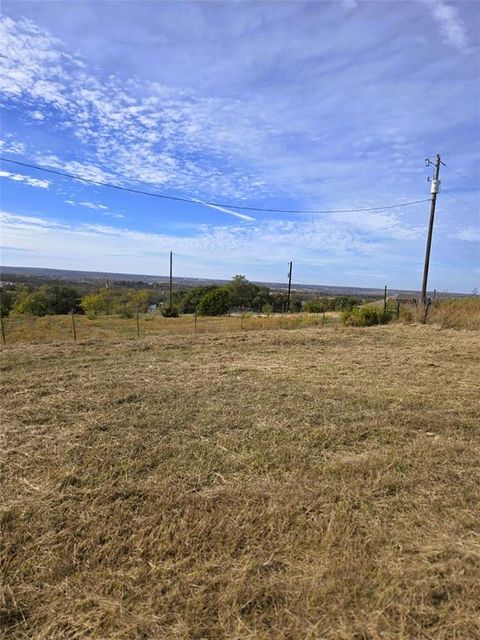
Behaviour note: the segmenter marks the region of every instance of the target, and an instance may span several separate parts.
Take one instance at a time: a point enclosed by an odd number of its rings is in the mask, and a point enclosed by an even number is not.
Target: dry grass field
[[[480,331],[480,296],[471,296],[471,297],[460,299],[454,299],[448,300],[437,305],[433,305],[428,318],[428,322],[447,328],[462,328]]]
[[[216,334],[154,335],[139,340],[125,338],[65,340],[49,344],[11,344],[2,350],[2,423],[4,442],[2,479],[1,554],[3,585],[0,618],[4,639],[67,640],[474,640],[480,637],[480,425],[478,386],[480,357],[479,332],[402,324],[359,329],[336,326]]]
[[[301,313],[288,315],[278,314],[266,316],[257,316],[246,314],[242,316],[198,317],[196,321],[194,315],[182,315],[178,318],[163,318],[160,314],[154,315],[142,314],[139,318],[139,331],[141,337],[181,335],[194,335],[210,333],[235,333],[239,331],[263,331],[282,328],[290,329],[308,326],[323,326],[341,321],[337,312],[327,312],[324,317],[320,314]],[[39,343],[73,339],[72,317],[68,315],[49,315],[42,317],[30,316],[31,315],[12,315],[3,319],[6,344],[12,344],[22,342]],[[75,315],[75,326],[77,338],[82,340],[91,339],[114,340],[123,337],[137,337],[137,324],[135,318],[127,319],[112,315],[101,315],[91,320],[86,315]]]

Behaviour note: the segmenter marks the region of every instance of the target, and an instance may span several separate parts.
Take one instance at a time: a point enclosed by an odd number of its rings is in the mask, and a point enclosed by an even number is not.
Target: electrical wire
[[[44,167],[37,165],[9,159],[0,156],[1,161],[49,173],[77,180],[96,185],[115,189],[132,193],[155,197],[167,200],[214,207],[222,207],[239,210],[257,212],[283,213],[300,214],[319,214],[340,213],[363,212],[383,210],[409,206],[430,201],[430,198],[402,203],[375,207],[344,209],[322,210],[303,210],[251,207],[219,202],[209,202],[174,196],[136,189],[83,177],[65,172]]]

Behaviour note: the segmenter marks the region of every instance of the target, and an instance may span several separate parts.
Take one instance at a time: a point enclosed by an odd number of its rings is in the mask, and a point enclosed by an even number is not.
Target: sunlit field
[[[193,336],[193,319],[143,321],[151,333],[136,341],[133,321],[80,319],[79,336],[89,328],[99,339],[72,341],[67,317],[63,319],[64,341],[57,332],[49,344],[10,344],[2,349],[2,425],[4,436],[0,557],[5,581],[0,617],[5,640],[259,639],[401,640],[423,638],[470,640],[479,637],[480,601],[478,523],[480,519],[480,418],[478,392],[480,353],[477,331],[404,324],[349,329],[338,324],[249,331],[257,323],[285,323],[285,318],[248,319],[242,332],[239,318],[204,320]],[[32,339],[43,340],[51,318],[43,318],[33,326],[43,329]]]

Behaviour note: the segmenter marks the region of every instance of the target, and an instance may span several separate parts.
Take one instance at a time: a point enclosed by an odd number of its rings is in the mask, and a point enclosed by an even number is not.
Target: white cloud
[[[256,220],[252,216],[245,214],[229,209],[225,208],[226,207],[210,204],[208,204],[201,200],[192,197],[192,200],[209,208],[220,211],[226,213],[243,220],[248,221],[252,221]]]
[[[469,49],[466,29],[460,17],[457,7],[452,6],[443,0],[422,0],[430,9],[433,17],[437,22],[439,26],[440,32],[443,37],[444,42],[453,46],[463,52],[468,52]]]
[[[35,230],[39,228],[48,229],[56,229],[60,228],[67,229],[68,226],[53,220],[32,216],[25,216],[3,211],[0,214],[0,221],[5,227],[16,228]]]
[[[26,149],[25,144],[17,141],[12,141],[11,139],[3,140],[0,139],[0,149],[2,153],[17,154],[24,154]]]
[[[109,216],[113,218],[120,219],[122,219],[126,217],[124,215],[119,213],[103,212],[103,215]]]
[[[480,227],[468,226],[470,227],[465,227],[459,230],[455,236],[458,239],[463,240],[469,242],[476,242],[474,243],[480,242]]]
[[[287,263],[288,259],[300,260],[302,264],[315,265],[330,263],[354,267],[359,256],[370,257],[378,254],[386,237],[396,237],[392,229],[387,229],[384,237],[375,241],[365,238],[363,233],[353,224],[346,223],[338,224],[332,220],[300,219],[296,222],[280,220],[258,221],[248,225],[238,223],[228,226],[198,225],[193,234],[186,236],[162,233],[151,233],[95,223],[68,224],[39,217],[27,217],[5,212],[1,218],[5,240],[10,245],[49,255],[51,261],[63,262],[66,254],[75,256],[79,264],[89,256],[116,255],[115,264],[105,264],[103,268],[115,268],[120,271],[129,269],[134,272],[158,271],[147,265],[155,263],[151,256],[172,250],[182,258],[186,266],[184,275],[191,275],[197,272],[202,264],[210,263],[210,271],[214,269],[234,272],[246,264],[261,266]],[[137,262],[132,263],[127,259],[134,254]]]
[[[108,206],[98,203],[94,203],[87,201],[76,202],[75,200],[70,199],[65,201],[68,204],[72,206],[81,206],[91,210],[99,211],[103,215],[111,217],[117,219],[123,219],[125,216],[119,213],[109,211]]]
[[[114,175],[107,171],[105,171],[96,165],[77,161],[73,161],[65,162],[59,159],[56,155],[51,154],[49,155],[40,155],[36,156],[36,162],[41,165],[52,168],[59,169],[65,172],[83,179],[99,182],[109,182],[114,184],[119,182]]]
[[[328,218],[340,226],[346,224],[353,228],[366,232],[383,235],[396,239],[413,240],[421,237],[424,233],[424,227],[411,225],[406,223],[399,214],[391,212],[384,212],[370,211],[368,212],[358,212],[330,214]]]
[[[16,182],[20,182],[26,184],[30,186],[39,188],[48,189],[50,184],[49,180],[43,179],[38,179],[27,176],[22,174],[7,172],[9,171],[0,170],[0,177],[9,179]]]
[[[108,208],[107,206],[102,204],[94,203],[87,201],[86,201],[79,202],[79,206],[80,205],[90,209],[99,210],[107,210]]]
[[[178,189],[185,193],[223,194],[240,200],[253,190],[258,193],[261,189],[258,175],[238,168],[232,163],[227,167],[217,168],[218,157],[226,153],[233,158],[241,158],[261,146],[260,130],[252,124],[258,117],[254,109],[238,101],[201,96],[189,91],[175,89],[133,78],[126,83],[111,76],[105,83],[83,70],[81,61],[65,53],[60,42],[28,21],[5,18],[1,23],[5,54],[1,62],[3,83],[0,87],[4,99],[21,100],[23,104],[46,105],[62,128],[70,129],[77,140],[95,150],[91,163],[63,160],[51,154],[37,156],[36,161],[88,179],[118,183],[122,181],[118,176],[125,175],[130,180]],[[44,118],[44,111],[38,108],[30,112],[32,118]],[[200,152],[210,154],[210,161],[204,157],[201,163],[193,157]],[[117,176],[106,170],[102,166],[115,167]]]

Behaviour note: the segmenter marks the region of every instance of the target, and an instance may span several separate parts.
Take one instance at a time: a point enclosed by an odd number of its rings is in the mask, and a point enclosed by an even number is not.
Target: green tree
[[[14,302],[14,292],[0,287],[0,315],[4,317],[8,316],[13,306]]]
[[[39,289],[33,292],[25,291],[21,292],[18,297],[13,306],[13,312],[21,314],[29,314],[37,316],[43,316],[49,314],[49,302],[47,297],[44,292]]]
[[[120,314],[122,318],[132,318],[138,312],[143,313],[148,310],[150,295],[148,290],[127,290],[123,289],[115,293],[117,294],[113,301],[114,312]]]
[[[26,313],[38,316],[62,314],[69,313],[72,309],[79,310],[79,295],[77,290],[72,287],[60,285],[46,285],[32,291],[26,290],[20,292],[12,309],[17,313]]]
[[[291,310],[295,313],[299,313],[302,309],[302,301],[299,299],[294,299],[291,303]]]
[[[287,295],[283,293],[272,293],[271,296],[271,304],[274,312],[278,313],[284,311],[286,304],[287,299]]]
[[[335,298],[335,310],[343,311],[344,310],[350,310],[361,303],[362,301],[361,299],[350,296],[339,296]]]
[[[303,304],[302,310],[311,313],[321,313],[327,310],[327,305],[323,301],[319,299],[308,301]]]
[[[166,306],[162,311],[162,316],[166,318],[175,318],[179,317],[179,313],[178,309],[174,306],[172,304],[172,307]]]
[[[139,312],[143,313],[147,312],[150,302],[150,292],[145,289],[141,289],[133,292],[132,297],[132,302],[136,308],[138,307]]]
[[[225,315],[229,311],[231,303],[230,294],[229,290],[226,288],[217,288],[217,289],[210,291],[203,295],[198,304],[197,310],[200,315],[213,316]]]
[[[216,285],[203,285],[196,287],[192,287],[182,293],[183,295],[178,304],[181,313],[195,313],[200,299],[208,292],[220,288]]]
[[[45,294],[48,300],[49,314],[66,314],[73,310],[78,311],[79,307],[80,297],[78,292],[74,287],[61,285],[51,285],[40,288]]]
[[[265,305],[272,306],[272,298],[270,290],[266,287],[253,285],[253,286],[257,287],[257,291],[252,300],[252,308],[257,311],[261,311]]]
[[[227,286],[230,294],[231,307],[249,308],[253,308],[253,301],[260,289],[260,287],[248,281],[248,279],[243,275],[235,275]]]
[[[84,295],[81,300],[80,305],[84,312],[90,317],[95,317],[101,314],[118,314],[125,318],[130,318],[134,316],[137,310],[143,313],[147,311],[150,300],[150,292],[145,289],[133,289],[121,288],[115,289],[107,288],[103,288],[94,292]]]
[[[105,302],[104,298],[102,294],[97,292],[88,294],[82,297],[80,305],[86,315],[90,318],[96,317],[98,315],[105,312]]]

